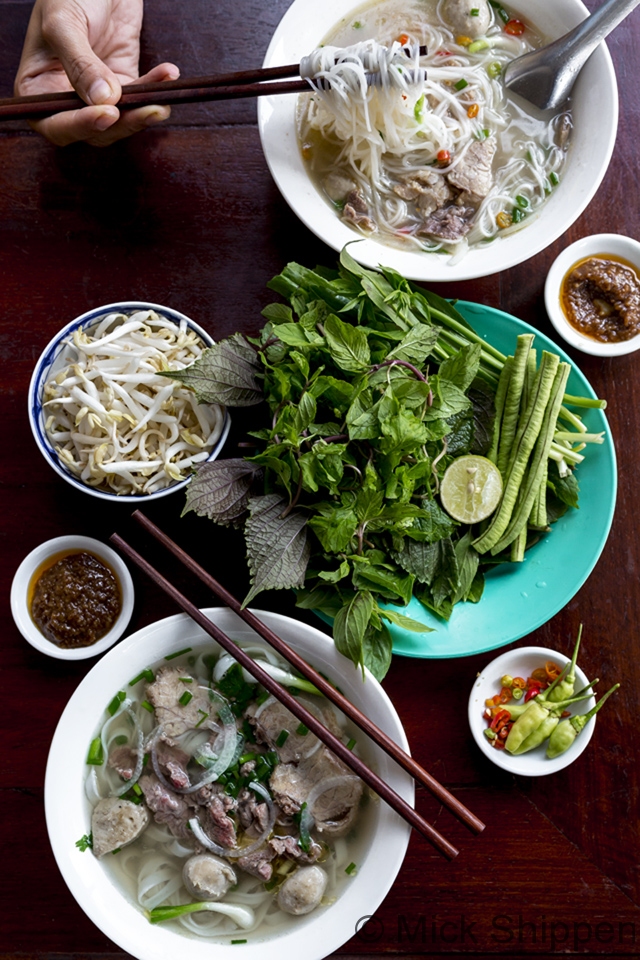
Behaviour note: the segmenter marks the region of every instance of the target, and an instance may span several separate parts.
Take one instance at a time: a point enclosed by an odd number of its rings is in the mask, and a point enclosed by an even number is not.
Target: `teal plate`
[[[606,431],[603,445],[589,445],[585,461],[575,471],[580,489],[578,510],[570,510],[553,525],[551,532],[527,552],[523,563],[499,565],[487,573],[484,593],[479,603],[460,602],[455,607],[447,623],[433,615],[415,598],[401,611],[434,629],[432,633],[414,633],[388,623],[395,654],[419,658],[451,658],[477,654],[504,646],[529,634],[548,621],[571,600],[590,575],[601,554],[611,527],[616,500],[617,474],[615,451],[605,414],[599,409],[586,409],[579,412],[590,432]],[[535,333],[534,347],[555,352],[572,366],[567,393],[595,398],[594,390],[563,350],[533,327],[502,311],[476,303],[460,301],[455,306],[482,337],[504,354],[513,354],[518,334]]]

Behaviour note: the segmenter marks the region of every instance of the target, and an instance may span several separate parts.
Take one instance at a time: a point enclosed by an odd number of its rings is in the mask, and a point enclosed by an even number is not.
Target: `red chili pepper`
[[[504,27],[504,31],[508,34],[515,36],[519,36],[523,34],[525,30],[525,25],[522,21],[515,19],[511,19],[506,23]]]
[[[447,50],[440,50],[442,51],[437,51],[437,56],[443,56],[445,57],[452,56],[451,52]]]
[[[504,724],[510,720],[510,715],[509,711],[505,710],[499,710],[494,717],[490,725],[492,730],[499,730]]]
[[[499,749],[504,749],[505,747],[505,740],[501,740],[498,736],[493,742],[493,744],[494,748]]]
[[[437,160],[439,164],[445,165],[449,163],[451,158],[449,150],[442,150],[438,151],[437,156]]]
[[[531,686],[525,694],[524,697],[524,701],[525,703],[538,696],[541,691],[539,686]]]
[[[408,35],[404,33],[397,37],[397,41],[403,46],[405,46],[409,43],[410,39]]]
[[[502,740],[506,740],[508,736],[509,732],[509,725],[505,724],[498,732],[498,737]]]
[[[506,687],[502,687],[500,694],[500,699],[501,703],[506,703],[510,701],[513,697],[512,693],[510,689]]]

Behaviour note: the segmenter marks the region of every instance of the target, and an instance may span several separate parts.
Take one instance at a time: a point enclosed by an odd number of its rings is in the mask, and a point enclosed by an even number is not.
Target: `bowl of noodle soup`
[[[580,0],[541,0],[533,8],[521,0],[488,6],[492,23],[479,38],[463,36],[442,17],[446,0],[381,0],[363,5],[359,0],[331,0],[319,7],[308,0],[294,0],[275,32],[265,58],[265,67],[301,61],[306,74],[323,78],[312,94],[260,98],[257,113],[264,154],[277,186],[296,214],[319,238],[338,251],[349,241],[351,255],[366,267],[389,266],[410,279],[436,281],[469,279],[499,272],[534,256],[566,231],[590,202],[605,174],[615,142],[618,114],[616,79],[608,51],[602,43],[583,68],[566,109],[542,115],[522,101],[505,95],[500,76],[509,61],[566,33],[589,13]],[[369,56],[380,81],[367,89],[362,66],[357,70],[351,61],[367,62]],[[490,182],[480,183],[476,174],[489,167]],[[501,11],[518,25],[515,31],[498,16]]]
[[[344,835],[326,836],[326,848],[319,862],[329,879],[320,905],[307,915],[291,916],[278,909],[278,889],[237,869],[240,881],[223,899],[228,914],[200,911],[168,922],[150,923],[146,912],[160,905],[185,903],[191,899],[181,880],[182,866],[194,843],[178,839],[153,820],[137,840],[99,858],[80,841],[91,832],[97,791],[103,791],[103,780],[115,773],[86,763],[97,739],[120,743],[127,712],[147,713],[135,702],[145,696],[145,681],[138,678],[151,669],[155,675],[176,665],[179,673],[199,678],[211,656],[221,665],[220,648],[191,619],[179,613],[130,635],[101,659],[80,684],[62,714],[51,745],[45,781],[45,809],[50,841],[59,869],[73,896],[92,921],[121,948],[140,960],[151,960],[188,951],[191,960],[208,960],[213,949],[217,957],[236,956],[239,943],[250,960],[270,958],[320,960],[354,936],[358,919],[373,914],[392,886],[405,855],[410,829],[390,808],[366,791],[360,799],[356,818]],[[408,745],[398,715],[384,691],[369,673],[366,678],[337,652],[331,639],[317,629],[281,615],[257,611],[257,615],[329,679],[339,679],[341,692],[407,751]],[[335,711],[342,736],[354,739],[353,749],[410,804],[414,802],[413,780],[385,754]],[[232,611],[210,607],[205,614],[258,659],[271,662],[271,669],[288,668]],[[251,912],[250,920],[238,927],[232,911]],[[273,779],[264,781],[274,795]]]

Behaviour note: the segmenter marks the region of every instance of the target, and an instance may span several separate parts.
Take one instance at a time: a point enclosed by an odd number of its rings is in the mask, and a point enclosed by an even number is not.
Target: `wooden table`
[[[340,951],[347,955],[553,956],[562,951],[587,956],[640,955],[640,895],[637,755],[639,750],[637,632],[640,621],[638,475],[640,452],[640,383],[638,354],[612,361],[575,357],[598,393],[609,400],[608,417],[620,460],[620,487],[612,533],[594,573],[565,610],[522,642],[567,648],[581,621],[585,624],[583,664],[587,674],[624,682],[614,706],[604,713],[590,748],[574,765],[552,777],[530,780],[511,777],[486,761],[472,742],[465,715],[469,688],[488,655],[445,661],[396,659],[384,685],[398,708],[416,758],[487,822],[486,832],[476,839],[421,789],[416,804],[462,851],[451,864],[414,836],[398,880],[373,921]],[[30,435],[25,397],[34,362],[52,335],[70,319],[95,305],[130,298],[166,303],[190,315],[217,337],[260,328],[260,310],[272,298],[264,285],[289,260],[333,264],[336,257],[299,223],[274,187],[261,152],[253,102],[177,108],[170,124],[103,151],[80,146],[57,150],[21,124],[0,128],[0,406],[4,453],[0,475],[2,506],[0,566],[5,599],[16,567],[29,550],[48,538],[71,532],[101,537],[131,529],[127,506],[108,507],[73,491],[46,466]],[[61,878],[49,848],[43,810],[43,783],[48,746],[62,709],[93,661],[69,665],[36,653],[18,634],[5,601],[2,609],[3,675],[1,810],[0,957],[124,957],[81,912]],[[567,234],[532,260],[500,275],[437,288],[443,294],[477,300],[513,313],[549,334],[542,296],[545,271],[567,242],[594,232],[638,233],[637,141],[640,107],[634,68],[640,39],[640,15],[635,14],[609,39],[620,85],[621,123],[613,159],[603,185],[587,210]],[[171,58],[189,75],[236,69],[240,63],[258,65],[289,0],[186,0],[147,0],[142,67]],[[247,580],[241,540],[192,516],[180,520],[181,495],[150,507],[149,514],[244,596]],[[0,0],[0,94],[9,96],[31,5],[27,0]],[[135,575],[137,600],[132,629],[175,611],[143,577]],[[272,594],[259,598],[262,606],[298,616],[290,597]],[[229,440],[230,455],[241,438],[238,426]]]

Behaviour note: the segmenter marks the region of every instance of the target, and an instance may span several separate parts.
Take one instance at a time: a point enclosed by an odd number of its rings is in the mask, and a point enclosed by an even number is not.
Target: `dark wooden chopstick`
[[[136,510],[132,515],[137,522],[210,589],[221,600],[261,636],[303,676],[316,686],[326,698],[334,704],[416,780],[421,783],[473,832],[480,833],[486,825],[396,743],[329,683],[249,609],[243,607],[239,601],[177,544],[140,511]]]
[[[176,80],[126,85],[122,87],[122,96],[116,105],[121,109],[133,109],[139,106],[204,102],[306,92],[312,88],[307,80],[298,78],[300,63],[206,76],[180,78]],[[87,105],[74,91],[59,92],[0,99],[0,121],[40,119],[51,114],[79,109]],[[420,55],[426,55],[426,47],[420,47]]]
[[[261,684],[310,730],[359,777],[366,783],[407,822],[449,859],[453,859],[459,851],[386,783],[375,773],[293,696],[267,673],[239,646],[230,638],[197,607],[116,533],[109,539],[133,562],[209,635]]]

